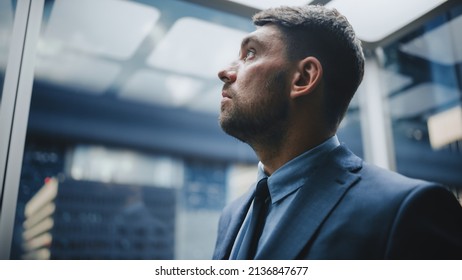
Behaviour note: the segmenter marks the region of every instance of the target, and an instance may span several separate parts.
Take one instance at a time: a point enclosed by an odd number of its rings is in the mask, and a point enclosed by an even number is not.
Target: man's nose
[[[218,76],[221,81],[225,83],[232,83],[236,80],[237,74],[237,72],[231,64],[229,67],[218,72]]]

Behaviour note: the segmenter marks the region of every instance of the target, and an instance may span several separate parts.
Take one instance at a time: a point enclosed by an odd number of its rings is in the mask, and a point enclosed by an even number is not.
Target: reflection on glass
[[[222,133],[217,121],[221,84],[215,73],[230,60],[236,57],[241,36],[254,29],[249,19],[183,1],[120,1],[116,0],[86,1],[46,1],[41,32],[37,49],[37,60],[17,206],[11,259],[209,259],[212,254],[219,215],[228,198],[228,169],[235,163],[253,163],[255,158]]]
[[[219,69],[237,56],[242,37],[255,29],[250,19],[179,0],[164,1],[160,0],[126,1],[112,0],[90,1],[46,1],[41,32],[37,49],[37,59],[17,206],[11,259],[211,259],[219,216],[224,205],[247,189],[254,180],[256,159],[252,150],[221,132],[217,121],[222,84],[216,76]],[[344,142],[351,138],[352,149],[361,156],[360,130],[358,108],[354,101],[339,133]],[[231,177],[227,174],[242,170]]]
[[[386,82],[391,114],[398,171],[410,176],[443,183],[452,189],[457,195],[462,189],[462,174],[459,169],[462,164],[462,131],[462,120],[457,116],[461,115],[462,86],[462,36],[459,31],[462,27],[462,5],[458,5],[445,13],[430,20],[420,28],[385,48],[386,71],[393,73],[394,79]],[[448,117],[438,117],[449,113]]]
[[[25,217],[23,236],[23,259],[172,259],[174,255],[174,236],[170,233],[174,232],[175,206],[175,194],[173,190],[163,188],[121,185],[113,185],[95,182],[91,182],[68,180],[59,181],[55,178],[49,178],[42,187],[25,206]]]

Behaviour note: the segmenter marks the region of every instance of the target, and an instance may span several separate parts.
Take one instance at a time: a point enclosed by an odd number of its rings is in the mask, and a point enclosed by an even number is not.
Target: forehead
[[[244,37],[242,41],[242,46],[252,43],[260,45],[264,47],[283,47],[284,37],[281,30],[277,26],[273,24],[265,24],[267,25],[257,27],[257,29],[253,32]]]

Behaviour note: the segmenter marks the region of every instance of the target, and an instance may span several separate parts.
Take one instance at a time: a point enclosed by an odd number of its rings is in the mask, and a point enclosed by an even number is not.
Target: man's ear
[[[301,96],[310,94],[317,89],[323,77],[323,70],[322,66],[320,62],[316,57],[311,56],[299,61],[297,69],[295,73],[294,78],[292,84],[291,97],[294,98]]]

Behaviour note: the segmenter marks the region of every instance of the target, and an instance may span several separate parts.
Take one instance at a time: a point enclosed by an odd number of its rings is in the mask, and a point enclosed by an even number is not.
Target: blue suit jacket
[[[313,176],[302,186],[279,226],[271,234],[269,241],[254,259],[446,259],[462,259],[462,208],[452,194],[443,187],[424,181],[412,179],[365,163],[345,147],[341,146],[330,153],[329,157]],[[236,237],[253,198],[254,187],[251,191],[225,208],[219,222],[218,235],[213,259],[228,259]]]

